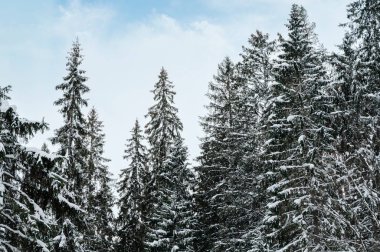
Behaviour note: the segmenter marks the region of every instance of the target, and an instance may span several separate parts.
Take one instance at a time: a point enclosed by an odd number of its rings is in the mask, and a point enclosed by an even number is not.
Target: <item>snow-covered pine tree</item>
[[[176,215],[174,211],[176,194],[185,190],[178,190],[178,186],[187,187],[184,184],[180,185],[178,179],[175,175],[176,170],[184,169],[184,166],[176,167],[171,167],[168,163],[171,147],[180,136],[183,126],[177,114],[178,110],[174,105],[174,95],[173,84],[168,78],[166,70],[162,68],[159,75],[159,79],[155,86],[153,91],[155,104],[150,108],[146,116],[149,120],[146,126],[146,132],[150,147],[149,152],[150,170],[151,176],[147,191],[149,204],[152,210],[149,214],[149,224],[145,245],[153,251],[177,251],[177,244],[173,244],[175,235],[176,225],[181,221],[176,219]]]
[[[194,173],[190,169],[187,160],[188,156],[188,152],[185,146],[182,138],[179,137],[175,139],[170,147],[169,155],[165,163],[166,168],[168,172],[166,175],[171,180],[170,189],[172,192],[170,202],[171,200],[170,210],[173,215],[173,225],[174,229],[171,237],[171,246],[170,244],[171,251],[194,251],[193,244],[195,237],[195,227],[196,219],[194,215],[193,202],[193,198],[192,193],[194,189],[195,181]]]
[[[241,90],[245,83],[238,81],[236,67],[227,56],[218,67],[218,73],[214,77],[214,81],[209,83],[209,91],[207,95],[211,102],[207,106],[209,113],[200,121],[206,136],[202,139],[201,148],[201,154],[198,159],[200,164],[196,169],[199,176],[196,192],[196,204],[198,231],[195,243],[195,251],[214,251],[243,250],[242,237],[243,226],[248,225],[241,218],[247,213],[244,205],[240,205],[243,201],[237,183],[245,184],[240,176],[245,173],[242,163],[244,152],[245,133],[242,133],[244,118],[241,112],[246,108],[241,96]]]
[[[87,160],[88,152],[85,146],[86,128],[86,122],[85,117],[82,112],[82,108],[87,106],[87,100],[83,98],[84,93],[89,92],[89,88],[84,84],[88,77],[84,77],[85,71],[79,68],[82,62],[82,58],[80,45],[78,38],[73,44],[68,56],[67,69],[67,75],[63,78],[64,82],[55,87],[63,92],[63,97],[55,101],[54,105],[59,106],[64,120],[64,125],[55,132],[55,136],[51,139],[52,143],[59,145],[58,155],[64,156],[66,160],[62,164],[61,173],[67,177],[68,181],[68,189],[72,194],[73,202],[77,207],[78,211],[75,213],[62,213],[63,215],[60,219],[60,223],[64,228],[61,238],[65,240],[56,240],[57,245],[61,251],[81,251],[85,249],[83,245],[83,235],[87,228],[86,221],[86,215],[80,210],[87,201],[83,196],[83,190],[88,183],[85,179],[84,175],[87,171]]]
[[[380,198],[380,169],[379,160],[380,142],[379,109],[380,103],[378,98],[380,91],[380,52],[380,35],[379,30],[380,19],[379,15],[380,7],[378,1],[370,0],[357,0],[348,5],[348,14],[347,33],[340,48],[342,52],[333,58],[333,62],[337,76],[334,87],[337,110],[334,117],[337,134],[336,147],[338,151],[337,156],[339,161],[337,168],[342,175],[339,177],[340,187],[336,196],[340,203],[340,210],[345,218],[346,232],[339,238],[359,251],[376,251],[380,245],[380,224],[379,220]]]
[[[88,166],[86,174],[83,174],[88,182],[86,186],[87,204],[84,206],[87,212],[89,221],[87,224],[89,227],[86,234],[88,243],[86,247],[93,251],[114,251],[112,242],[113,232],[113,215],[112,208],[114,201],[110,184],[112,180],[107,164],[110,160],[103,157],[105,139],[105,135],[103,132],[103,123],[99,119],[95,108],[92,108],[89,113],[87,120],[87,126],[86,145],[88,152]]]
[[[351,184],[356,189],[358,196],[362,198],[362,203],[353,207],[362,209],[362,213],[358,217],[358,221],[363,227],[361,240],[366,239],[366,249],[376,251],[380,246],[380,219],[379,215],[380,209],[380,103],[379,97],[380,93],[380,14],[380,2],[372,0],[355,1],[349,5],[348,14],[350,21],[351,33],[358,45],[356,62],[357,62],[355,81],[360,82],[356,87],[355,98],[355,106],[362,125],[363,141],[358,152],[358,159],[365,160],[365,164],[355,171],[361,172],[361,178],[359,175],[357,181],[352,181]]]
[[[21,188],[28,196],[31,199],[40,206],[39,212],[34,214],[37,216],[44,216],[47,221],[41,225],[37,222],[30,222],[31,232],[31,237],[45,241],[46,247],[46,251],[50,251],[54,250],[55,240],[62,236],[62,226],[58,225],[61,211],[76,211],[72,204],[72,195],[67,189],[67,179],[59,175],[59,164],[62,160],[62,157],[47,153],[47,148],[44,144],[41,150],[34,148],[25,148],[25,154],[21,157],[24,167],[28,167],[28,169],[24,169],[24,173]],[[21,251],[40,251],[42,243],[36,246],[28,242],[20,242]]]
[[[242,82],[239,100],[241,104],[239,111],[238,123],[239,127],[235,135],[235,141],[238,141],[237,146],[243,154],[241,163],[236,172],[236,180],[231,184],[236,186],[235,190],[241,197],[236,196],[235,199],[240,201],[236,205],[245,209],[241,213],[241,222],[239,230],[243,235],[242,240],[244,239],[245,249],[262,250],[262,237],[258,228],[264,212],[265,200],[265,191],[263,183],[263,179],[259,156],[263,143],[263,139],[259,131],[261,126],[263,114],[268,102],[269,87],[274,81],[273,70],[273,57],[276,50],[276,45],[275,41],[268,40],[270,35],[257,31],[248,39],[249,46],[243,47],[242,60],[237,64],[238,72],[238,80]]]
[[[117,250],[129,252],[130,251],[143,252],[145,245],[144,245],[146,229],[146,206],[145,189],[149,180],[148,163],[148,158],[146,148],[143,143],[144,139],[138,120],[131,131],[132,136],[128,140],[127,147],[124,158],[129,161],[128,167],[122,170],[118,184],[118,191],[120,198],[118,202],[119,210],[119,215],[116,221],[118,239]]]
[[[240,54],[242,58],[241,64],[241,72],[243,79],[244,77],[253,91],[251,95],[251,99],[257,99],[252,103],[257,106],[256,110],[256,114],[260,115],[263,109],[259,106],[263,106],[268,95],[269,90],[269,86],[273,81],[273,75],[272,71],[273,65],[273,55],[276,50],[276,42],[269,40],[269,35],[260,31],[256,31],[256,33],[251,35],[248,41],[249,44],[248,47],[243,46],[243,53]],[[264,102],[255,101],[260,99]]]
[[[160,169],[166,160],[169,148],[170,145],[175,138],[179,136],[183,126],[177,114],[179,110],[174,105],[174,97],[175,93],[173,89],[174,87],[172,83],[168,78],[167,71],[163,68],[162,68],[158,77],[159,79],[155,85],[153,91],[155,104],[149,108],[148,114],[145,116],[150,120],[145,127],[145,133],[147,134],[147,138],[150,145],[150,155],[153,171],[154,174],[159,172]]]
[[[42,208],[43,202],[39,201],[32,193],[31,188],[25,186],[30,177],[24,177],[31,175],[33,168],[32,162],[28,162],[30,157],[27,150],[19,143],[20,139],[28,140],[37,132],[43,131],[48,126],[43,122],[33,122],[19,117],[15,110],[15,106],[10,106],[8,102],[10,98],[7,93],[12,89],[9,86],[0,88],[0,250],[5,251],[16,251],[27,246],[31,249],[43,251],[49,251],[47,242],[49,238],[46,231],[50,228],[51,220],[51,216],[46,213]],[[44,185],[36,181],[37,188]],[[45,175],[42,179],[48,179]]]
[[[21,251],[60,251],[60,247],[64,247],[66,243],[66,238],[64,230],[66,226],[61,224],[61,219],[69,214],[75,215],[78,210],[77,206],[71,202],[74,201],[72,192],[68,191],[68,181],[66,175],[61,173],[60,165],[63,157],[48,153],[47,145],[43,144],[41,151],[35,148],[27,148],[17,145],[14,150],[17,150],[13,156],[12,161],[17,163],[15,171],[17,175],[17,186],[19,195],[13,193],[14,200],[18,200],[17,205],[23,209],[23,219],[16,216],[18,225],[26,225],[22,228],[24,233],[18,233],[24,239],[18,239],[15,243]],[[26,139],[33,135],[32,131],[28,130],[29,137],[19,135],[19,137]],[[18,118],[27,126],[28,121]],[[13,130],[18,133],[17,126]],[[18,125],[17,119],[13,126]],[[70,225],[67,220],[65,224]],[[15,112],[13,116],[18,116]],[[6,107],[6,103],[2,103]]]
[[[306,11],[303,7],[293,4],[291,10],[288,26],[288,39],[280,38],[281,53],[274,67],[276,83],[271,86],[270,103],[265,112],[263,133],[265,142],[262,157],[265,162],[263,167],[267,189],[267,199],[266,212],[263,219],[265,239],[269,250],[293,251],[320,250],[329,249],[329,241],[325,239],[326,233],[330,232],[330,211],[328,211],[326,193],[329,183],[325,177],[325,166],[323,159],[325,152],[329,150],[331,142],[331,130],[324,125],[328,119],[327,106],[323,89],[326,84],[326,74],[322,63],[323,53],[316,45],[316,36],[313,31],[314,25],[309,23]]]
[[[335,184],[331,185],[331,189],[329,192],[329,198],[337,217],[336,225],[343,231],[339,232],[335,232],[334,238],[337,244],[344,250],[350,250],[354,251],[361,246],[361,236],[360,225],[357,225],[356,218],[362,214],[360,208],[352,208],[352,204],[357,201],[358,197],[356,189],[350,185],[352,180],[357,174],[357,165],[361,165],[358,160],[353,162],[358,156],[355,154],[359,148],[361,140],[361,132],[354,107],[355,87],[356,85],[354,79],[356,65],[355,58],[356,53],[353,44],[353,39],[347,32],[340,47],[339,45],[340,52],[332,55],[330,62],[333,67],[332,72],[333,76],[329,86],[328,91],[333,99],[333,111],[331,114],[331,126],[334,131],[334,153],[333,159],[336,161],[327,166],[329,175]]]

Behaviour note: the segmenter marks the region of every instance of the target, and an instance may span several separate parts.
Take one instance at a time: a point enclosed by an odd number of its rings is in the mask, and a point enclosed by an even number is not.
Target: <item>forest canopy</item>
[[[302,5],[292,4],[286,26],[287,32],[272,39],[265,31],[254,31],[241,51],[239,60],[235,62],[226,56],[216,68],[216,73],[208,85],[206,114],[201,116],[200,122],[204,135],[200,140],[200,153],[194,166],[190,164],[188,150],[183,135],[183,124],[175,103],[176,91],[167,69],[160,68],[152,91],[153,101],[145,116],[146,125],[136,120],[127,139],[123,156],[125,163],[115,184],[109,169],[109,160],[104,153],[106,138],[101,117],[87,98],[90,91],[82,64],[85,59],[79,39],[75,39],[67,56],[66,74],[55,88],[60,96],[53,104],[62,117],[62,126],[54,130],[54,137],[47,139],[57,150],[50,151],[46,143],[38,149],[25,146],[25,142],[48,129],[47,122],[30,121],[20,116],[10,102],[11,86],[0,87],[0,251],[9,251],[275,251],[380,251],[380,3],[376,0],[356,0],[347,5],[347,23],[341,25],[346,34],[335,52],[327,52],[319,41],[313,23]],[[86,107],[90,107],[89,114],[83,113]]]

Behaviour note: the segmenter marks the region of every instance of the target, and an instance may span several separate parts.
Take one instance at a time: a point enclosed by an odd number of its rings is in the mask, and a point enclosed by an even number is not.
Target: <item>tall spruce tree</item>
[[[170,244],[171,251],[194,251],[195,228],[196,219],[193,213],[194,209],[194,205],[192,193],[195,183],[195,177],[193,173],[190,169],[187,161],[188,157],[188,152],[185,146],[182,138],[178,137],[173,142],[170,148],[169,154],[165,164],[169,172],[165,175],[170,178],[171,200],[170,198],[171,204],[169,209],[173,215],[172,218],[173,222],[172,225],[173,227]]]
[[[218,67],[218,73],[214,77],[214,82],[210,82],[208,96],[210,103],[207,107],[209,111],[207,115],[202,118],[201,124],[205,132],[205,136],[202,140],[201,149],[201,154],[199,158],[200,164],[196,169],[199,176],[199,180],[196,191],[198,224],[198,229],[197,240],[195,241],[196,251],[218,251],[237,250],[242,249],[241,239],[242,235],[239,231],[243,229],[238,227],[241,223],[239,218],[244,211],[237,201],[239,192],[235,190],[236,183],[240,183],[239,174],[243,170],[238,170],[243,156],[243,152],[240,148],[244,134],[238,134],[242,133],[239,118],[242,106],[240,92],[242,82],[238,81],[236,68],[232,61],[227,57],[223,61]]]
[[[149,185],[147,190],[149,203],[152,210],[149,214],[149,226],[147,233],[146,245],[153,251],[175,251],[179,249],[177,244],[174,243],[176,234],[177,226],[180,221],[177,217],[175,210],[177,197],[176,194],[185,190],[178,190],[178,187],[186,187],[186,185],[180,183],[179,178],[174,174],[179,170],[185,169],[183,164],[175,167],[168,165],[169,156],[171,151],[171,147],[180,136],[183,126],[177,114],[178,109],[174,107],[174,98],[173,83],[169,81],[167,71],[162,68],[157,82],[153,91],[155,104],[149,108],[147,116],[149,120],[146,126],[146,132],[150,147],[149,153],[151,169],[150,170],[151,175]]]
[[[336,183],[332,187],[330,194],[330,198],[333,205],[332,207],[340,221],[336,223],[345,231],[336,233],[334,237],[337,243],[347,250],[356,250],[357,244],[361,244],[360,240],[361,234],[360,228],[357,224],[356,218],[361,215],[361,210],[352,207],[352,203],[357,201],[357,194],[354,187],[350,186],[350,180],[357,175],[356,170],[357,161],[351,162],[357,158],[356,152],[361,141],[361,135],[354,106],[355,86],[354,82],[355,68],[355,51],[353,47],[353,40],[347,32],[342,43],[339,47],[341,53],[332,55],[331,59],[331,63],[333,67],[333,77],[330,86],[328,90],[333,98],[333,105],[334,111],[331,117],[331,126],[334,130],[334,158],[336,161],[329,173],[332,178]]]
[[[238,120],[239,124],[238,131],[235,138],[238,142],[237,146],[243,154],[241,163],[236,172],[236,178],[233,184],[236,188],[235,191],[241,196],[234,198],[240,201],[235,204],[245,209],[241,213],[241,223],[239,227],[244,245],[246,249],[263,250],[263,242],[261,232],[258,227],[265,210],[265,192],[263,183],[262,164],[260,164],[259,154],[264,143],[260,130],[263,122],[263,113],[268,105],[269,87],[274,83],[273,68],[273,57],[276,50],[276,42],[269,40],[269,35],[256,30],[256,33],[250,35],[248,47],[243,47],[242,60],[237,64],[238,70],[238,80],[243,83],[240,93],[240,107]]]
[[[153,91],[155,104],[149,108],[148,114],[146,116],[149,121],[145,127],[145,133],[147,134],[147,138],[150,145],[150,156],[154,174],[159,173],[159,170],[163,165],[167,157],[169,147],[173,140],[180,135],[183,127],[182,123],[177,115],[178,109],[174,105],[174,97],[175,93],[173,90],[174,87],[172,83],[168,78],[167,71],[163,68],[162,68],[158,77],[159,79],[155,85]]]
[[[128,142],[124,158],[129,161],[128,167],[122,170],[118,184],[118,190],[120,197],[118,203],[120,211],[116,223],[119,240],[117,247],[117,251],[133,251],[140,252],[144,251],[144,245],[147,221],[146,210],[146,202],[145,191],[149,177],[148,168],[148,158],[146,148],[143,144],[144,138],[138,121],[136,120],[134,127],[131,131],[132,135]]]
[[[276,82],[271,88],[270,103],[265,114],[263,133],[265,141],[262,157],[264,161],[264,174],[266,183],[267,197],[266,213],[263,219],[265,240],[269,250],[293,251],[304,250],[320,250],[329,249],[329,240],[324,237],[329,237],[331,214],[326,193],[330,185],[325,176],[325,165],[323,157],[330,150],[331,140],[331,130],[324,125],[328,119],[328,102],[324,99],[323,88],[326,84],[326,74],[322,62],[323,54],[316,45],[316,37],[313,31],[314,25],[309,23],[306,11],[302,6],[292,5],[288,26],[288,39],[280,38],[281,53],[274,69]]]
[[[356,209],[361,209],[361,213],[356,220],[361,226],[362,235],[361,240],[365,240],[365,249],[372,251],[376,251],[380,246],[380,218],[379,216],[380,206],[380,114],[379,110],[380,104],[379,96],[380,92],[380,18],[379,14],[380,8],[378,1],[370,0],[362,0],[356,1],[349,5],[348,14],[348,18],[350,19],[351,33],[358,45],[356,62],[357,66],[354,78],[355,82],[360,82],[360,84],[355,86],[355,107],[358,114],[361,126],[359,131],[365,133],[362,136],[363,141],[357,152],[357,160],[365,160],[355,171],[360,174],[356,179],[352,179],[351,185],[355,190],[358,197],[362,199],[361,202],[351,205]]]
[[[0,250],[5,251],[31,250],[36,251],[49,251],[49,241],[52,237],[49,231],[52,226],[54,220],[47,210],[44,201],[48,202],[52,200],[52,195],[46,195],[46,190],[44,181],[51,181],[47,172],[37,170],[35,164],[39,158],[35,156],[36,150],[27,150],[20,142],[21,139],[27,140],[34,136],[35,133],[45,130],[48,126],[43,122],[35,122],[22,118],[17,114],[14,106],[10,106],[8,102],[10,98],[8,94],[11,88],[8,86],[0,89],[0,200]]]
[[[348,29],[346,35],[340,48],[342,53],[333,56],[333,63],[336,73],[333,89],[337,108],[334,114],[334,124],[337,133],[336,140],[337,157],[339,164],[337,168],[339,176],[336,198],[340,205],[338,209],[344,218],[342,222],[346,227],[346,231],[338,238],[359,251],[376,251],[380,245],[380,224],[378,214],[380,207],[380,197],[379,136],[380,129],[378,124],[379,120],[379,114],[378,109],[380,104],[377,98],[380,90],[379,82],[380,78],[379,52],[380,44],[379,24],[380,20],[378,15],[380,8],[378,1],[364,0],[352,2],[348,7],[348,16],[349,22],[345,25]]]
[[[63,97],[55,101],[54,105],[61,107],[59,111],[61,112],[64,120],[64,125],[55,132],[55,136],[51,139],[52,143],[60,145],[57,154],[66,157],[66,162],[62,163],[62,173],[66,175],[69,183],[68,188],[72,193],[73,203],[77,205],[78,210],[75,214],[66,213],[60,218],[60,222],[63,227],[63,233],[61,237],[63,240],[57,240],[59,251],[80,251],[85,250],[83,243],[83,235],[87,228],[85,215],[82,211],[87,200],[82,196],[83,190],[88,183],[85,179],[85,175],[88,166],[86,160],[88,152],[85,146],[85,138],[87,134],[85,117],[82,112],[82,108],[87,106],[87,100],[83,98],[84,93],[89,92],[89,88],[84,84],[88,77],[84,76],[85,71],[80,69],[82,58],[80,45],[78,38],[73,44],[68,57],[67,68],[68,74],[63,78],[64,82],[55,87],[63,92]]]
[[[112,180],[107,164],[110,160],[103,157],[105,139],[105,135],[103,132],[103,124],[99,119],[96,111],[93,107],[89,113],[87,120],[87,129],[86,144],[88,152],[88,164],[87,173],[83,174],[88,182],[86,187],[87,203],[85,207],[89,221],[89,228],[86,234],[88,243],[87,248],[94,251],[114,251],[112,242],[113,232],[113,215],[112,208],[114,201],[110,184]]]
[[[33,223],[31,226],[32,236],[41,240],[46,241],[47,251],[55,250],[56,240],[65,241],[62,239],[62,226],[59,222],[62,212],[70,212],[74,214],[77,210],[76,205],[72,203],[73,199],[72,194],[67,188],[68,183],[67,179],[64,175],[60,175],[59,163],[62,162],[62,157],[52,154],[47,153],[46,145],[40,150],[33,148],[25,148],[27,154],[22,156],[24,167],[30,167],[25,170],[22,182],[21,188],[28,196],[31,199],[40,206],[38,215],[42,215],[45,211],[45,218],[48,217],[49,221],[41,225],[34,226],[39,222]],[[36,246],[30,242],[19,242],[22,251],[36,251],[45,250],[45,248],[41,248],[41,242]]]

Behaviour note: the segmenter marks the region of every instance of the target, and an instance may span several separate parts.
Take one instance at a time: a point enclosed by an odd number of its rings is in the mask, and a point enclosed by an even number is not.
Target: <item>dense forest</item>
[[[176,92],[167,72],[163,67],[153,88],[153,101],[145,116],[147,123],[141,126],[137,119],[132,128],[124,150],[125,167],[121,171],[116,185],[118,196],[114,196],[112,179],[103,149],[106,141],[102,122],[94,107],[86,116],[82,110],[89,105],[85,95],[91,90],[86,84],[86,72],[80,67],[83,59],[81,44],[76,40],[72,45],[66,66],[67,73],[56,89],[62,96],[54,104],[65,122],[49,140],[58,150],[51,153],[45,143],[40,149],[25,147],[25,142],[38,133],[48,129],[48,123],[30,121],[19,116],[14,106],[9,105],[11,86],[0,87],[0,251],[127,251],[132,252],[155,251],[366,251],[380,251],[380,0],[357,0],[347,5],[347,23],[341,25],[346,34],[335,52],[331,53],[324,49],[314,32],[315,24],[309,20],[306,9],[299,5],[292,5],[286,27],[288,32],[272,40],[266,32],[256,31],[249,37],[247,45],[243,46],[238,63],[227,57],[218,65],[213,79],[209,84],[207,114],[202,116],[200,122],[204,132],[200,145],[201,151],[195,166],[190,165],[187,148],[182,135],[183,126],[174,102]]]

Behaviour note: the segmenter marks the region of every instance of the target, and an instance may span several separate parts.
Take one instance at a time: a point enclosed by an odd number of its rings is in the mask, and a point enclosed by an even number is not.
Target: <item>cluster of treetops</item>
[[[287,25],[288,34],[270,41],[269,35],[258,31],[250,36],[247,46],[242,47],[241,61],[234,63],[227,57],[220,63],[213,80],[209,84],[207,114],[200,119],[204,132],[200,146],[201,152],[194,167],[189,166],[187,149],[181,136],[183,126],[174,105],[174,88],[165,69],[161,70],[153,91],[154,103],[148,110],[144,129],[136,120],[125,150],[126,167],[122,169],[117,184],[118,198],[114,197],[107,159],[103,154],[105,139],[102,122],[93,108],[87,117],[82,111],[88,105],[84,95],[89,92],[84,71],[80,69],[82,58],[79,41],[75,41],[68,57],[67,74],[56,88],[63,96],[55,102],[65,122],[50,141],[58,150],[50,154],[45,144],[40,150],[26,147],[21,143],[48,128],[46,122],[33,122],[19,117],[14,108],[8,104],[10,87],[0,88],[0,251],[11,251],[192,251],[380,251],[380,0],[356,0],[347,6],[348,20],[343,26],[346,33],[336,52],[329,53],[320,45],[314,32],[314,24],[309,21],[306,10],[301,5],[292,5]],[[119,209],[116,217],[111,209],[115,204]]]

